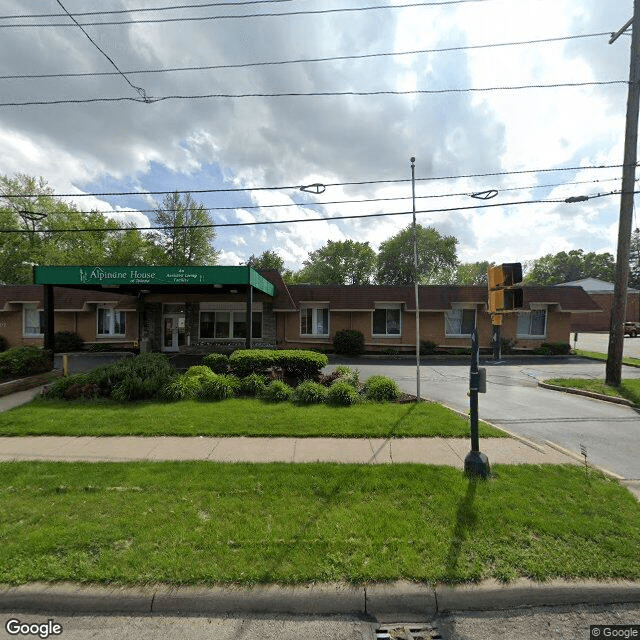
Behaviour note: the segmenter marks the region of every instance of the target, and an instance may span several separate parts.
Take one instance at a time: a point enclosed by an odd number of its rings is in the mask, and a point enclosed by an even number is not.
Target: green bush
[[[327,399],[328,404],[335,406],[350,406],[357,403],[360,399],[358,394],[354,387],[344,380],[337,380],[328,388]]]
[[[275,402],[273,403],[290,401],[293,396],[293,388],[282,381],[275,380],[265,387],[264,391],[260,394],[260,398],[268,402]]]
[[[250,349],[246,350],[240,349],[233,352],[229,358],[229,365],[231,372],[241,378],[244,378],[252,373],[265,374],[274,365],[275,357],[274,358],[275,351],[266,349]]]
[[[534,350],[534,354],[539,355],[567,355],[571,352],[571,347],[569,343],[559,342],[553,343],[544,343]]]
[[[198,399],[205,401],[218,401],[230,398],[237,394],[240,388],[240,381],[236,376],[230,375],[214,375],[214,378],[204,382],[197,394]]]
[[[280,367],[283,371],[285,376],[296,378],[300,380],[312,379],[319,374],[320,370],[328,364],[328,357],[324,354],[318,352],[307,350],[281,350],[275,351],[273,366]]]
[[[197,365],[189,368],[184,375],[191,377],[196,377],[201,384],[213,380],[217,377],[215,373],[207,366],[203,365]]]
[[[364,394],[367,399],[380,402],[384,402],[396,400],[401,397],[402,392],[396,381],[388,377],[380,375],[373,375],[364,383]]]
[[[355,330],[341,330],[336,333],[333,342],[334,350],[336,354],[349,356],[350,357],[355,357],[364,353],[365,347],[364,336],[362,332]]]
[[[216,353],[211,353],[204,357],[203,364],[211,369],[214,373],[219,374],[226,374],[229,369],[229,356],[224,354]]]
[[[335,374],[338,380],[342,380],[348,383],[357,390],[359,387],[359,377],[360,373],[359,370],[350,368],[350,367],[344,365],[340,365],[336,367],[334,376]]]
[[[34,346],[27,346],[23,347],[16,347],[0,353],[0,379],[6,379],[33,375],[47,371],[51,369],[50,352]]]
[[[436,353],[438,345],[435,342],[427,340],[420,343],[420,355],[432,355]]]
[[[243,378],[240,382],[240,393],[249,396],[260,396],[266,387],[267,385],[266,378],[263,376],[255,373]]]
[[[229,365],[233,374],[243,378],[253,373],[264,375],[271,369],[275,367],[281,368],[286,376],[296,378],[301,380],[313,378],[324,367],[328,364],[327,355],[308,350],[284,350],[250,349],[248,350],[236,350],[229,358]]]
[[[317,404],[321,404],[327,401],[328,389],[324,386],[318,383],[308,380],[300,384],[295,390],[293,396],[294,402],[304,405]]]
[[[82,351],[84,346],[84,340],[76,333],[69,331],[62,331],[54,334],[54,352],[71,352]]]
[[[7,339],[3,336],[0,335],[0,352],[2,352],[6,351],[8,347],[8,343]]]
[[[183,374],[176,377],[162,388],[158,394],[159,399],[171,402],[173,402],[196,398],[198,393],[202,387],[200,380],[195,376],[188,376]]]

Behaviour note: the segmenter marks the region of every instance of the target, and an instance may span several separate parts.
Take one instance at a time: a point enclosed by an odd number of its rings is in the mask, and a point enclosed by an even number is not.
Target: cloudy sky
[[[60,194],[140,193],[136,196],[89,196],[75,198],[77,205],[148,227],[162,198],[153,191],[189,190],[211,210],[215,223],[270,221],[411,212],[410,156],[415,156],[417,222],[457,236],[460,261],[523,261],[573,248],[616,254],[619,195],[610,195],[575,204],[562,202],[566,197],[607,194],[620,188],[630,47],[629,34],[608,45],[609,35],[627,22],[633,12],[632,0],[470,0],[421,2],[405,0],[263,0],[259,2],[179,0],[60,0],[80,24],[124,22],[83,27],[93,41],[65,14],[58,0],[0,0],[0,173],[40,175]],[[220,264],[238,264],[268,249],[278,251],[288,268],[299,269],[308,253],[332,240],[368,241],[373,248],[411,222],[411,214],[343,220],[219,228],[215,247],[221,250]],[[327,186],[321,195],[301,191],[299,187],[318,183]],[[471,193],[498,190],[492,200],[472,199]],[[582,86],[529,87],[571,83]]]

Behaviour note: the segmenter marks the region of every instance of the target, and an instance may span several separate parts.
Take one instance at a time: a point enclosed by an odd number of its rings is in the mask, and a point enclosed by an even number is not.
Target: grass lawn
[[[566,378],[556,378],[545,380],[546,383],[558,386],[585,390],[608,396],[625,398],[635,403],[640,405],[640,379],[630,379],[622,381],[620,387],[616,387],[606,384],[604,380],[598,379]]]
[[[575,354],[579,356],[588,358],[593,359],[606,361],[608,356],[602,353],[583,350],[575,349]],[[636,367],[640,367],[640,359],[632,357],[623,357],[622,361],[623,364]]]
[[[155,436],[161,435],[192,436],[351,437],[469,437],[470,429],[468,420],[458,414],[435,403],[405,404],[387,403],[381,404],[369,403],[343,408],[339,408],[323,405],[299,407],[290,403],[270,404],[254,399],[230,399],[222,402],[207,403],[187,401],[175,403],[140,403],[120,404],[108,401],[94,402],[36,401],[0,414],[0,436],[47,435],[90,436],[119,435]],[[480,437],[501,437],[507,434],[482,423],[479,430]]]
[[[429,582],[457,583],[492,578],[507,581],[522,577],[544,580],[553,578],[640,579],[640,504],[616,482],[577,466],[495,466],[493,479],[474,482],[454,468],[414,465],[267,464],[263,465],[199,463],[67,463],[21,462],[0,463],[0,583],[19,584],[32,581],[70,581],[130,584],[306,583],[312,581],[386,581],[400,579]]]

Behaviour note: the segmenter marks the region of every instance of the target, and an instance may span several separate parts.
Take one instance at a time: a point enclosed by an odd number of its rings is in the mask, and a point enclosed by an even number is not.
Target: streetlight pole
[[[637,158],[638,118],[640,107],[640,0],[634,0],[634,16],[618,33],[612,35],[610,44],[632,24],[632,31],[626,123],[624,158],[617,252],[608,352],[606,367],[606,383],[613,386],[620,386],[621,377],[624,336],[623,324],[626,318],[626,310],[629,267],[630,240],[632,224],[634,197],[635,169]]]
[[[416,214],[415,191],[415,157],[411,157],[412,194],[413,214],[413,234],[414,266],[415,310],[416,315],[415,320],[416,342],[416,402],[420,402],[421,397],[420,380],[420,333],[419,300],[418,275],[418,260],[417,237]]]

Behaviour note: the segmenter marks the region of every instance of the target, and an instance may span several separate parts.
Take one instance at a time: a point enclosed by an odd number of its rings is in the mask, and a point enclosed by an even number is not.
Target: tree
[[[532,262],[524,279],[527,284],[552,285],[588,278],[596,278],[610,282],[613,281],[615,266],[614,257],[609,253],[603,253],[599,254],[594,252],[585,253],[581,249],[553,254],[548,254]]]
[[[482,262],[464,263],[458,264],[454,272],[452,284],[459,285],[487,285],[487,279],[488,269],[494,264],[487,261],[480,261]]]
[[[165,256],[156,258],[162,263],[173,266],[184,266],[197,265],[202,266],[215,265],[219,252],[213,248],[212,243],[216,236],[214,228],[206,225],[212,225],[212,220],[204,205],[195,202],[190,193],[185,193],[182,199],[178,191],[165,196],[161,206],[156,210],[154,221],[157,226],[163,228],[163,232],[152,234],[153,241],[163,249]]]
[[[446,281],[450,278],[451,272],[457,265],[456,249],[457,239],[453,236],[443,236],[436,230],[430,227],[425,228],[420,224],[416,225],[418,256],[418,283],[425,284],[439,282],[439,277],[444,274]],[[391,285],[409,285],[414,283],[414,255],[413,226],[409,226],[382,243],[379,250],[376,281],[380,284]]]
[[[0,225],[2,229],[15,229],[15,233],[0,233],[0,279],[6,284],[27,284],[32,282],[32,268],[34,264],[58,266],[79,264],[126,265],[146,264],[154,247],[149,238],[135,228],[125,231],[113,231],[123,225],[95,211],[87,213],[79,211],[74,205],[55,198],[53,191],[42,178],[38,179],[25,175],[19,174],[13,178],[0,175]]]
[[[630,257],[630,265],[629,286],[636,288],[640,288],[640,229],[636,228],[631,234]]]
[[[321,284],[342,284],[359,285],[371,283],[375,271],[376,259],[376,254],[367,242],[357,242],[352,240],[340,241],[333,241],[329,240],[325,246],[308,254],[308,258],[303,263],[303,269],[295,275],[296,280]]]
[[[246,264],[254,269],[271,269],[276,270],[281,273],[284,272],[284,260],[274,251],[266,250],[257,258],[253,253]]]

